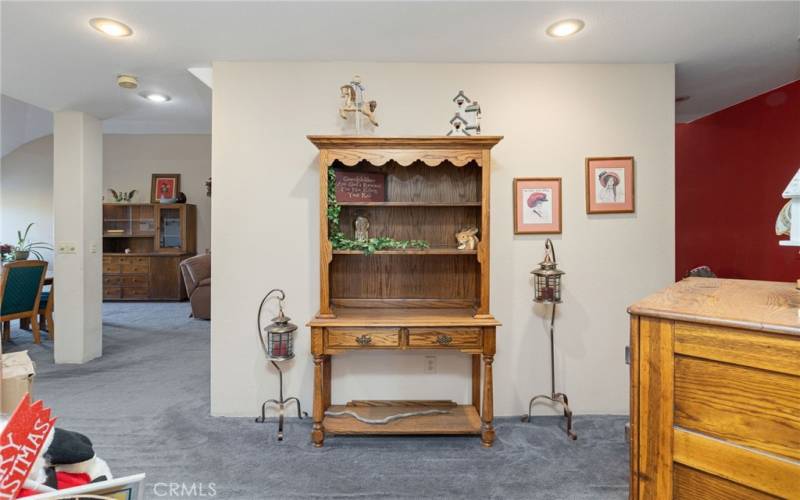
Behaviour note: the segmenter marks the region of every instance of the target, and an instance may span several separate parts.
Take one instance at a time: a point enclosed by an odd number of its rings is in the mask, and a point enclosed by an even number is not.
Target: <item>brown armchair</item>
[[[210,320],[211,294],[211,254],[203,254],[186,259],[180,263],[181,270],[192,309],[192,316],[198,319]]]

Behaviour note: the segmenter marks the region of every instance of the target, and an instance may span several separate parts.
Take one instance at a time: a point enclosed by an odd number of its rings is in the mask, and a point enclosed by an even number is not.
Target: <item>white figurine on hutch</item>
[[[451,129],[446,136],[463,136],[480,135],[481,131],[480,125],[481,113],[481,109],[478,101],[473,101],[468,98],[462,89],[458,93],[452,100],[457,106],[456,113],[450,121]]]

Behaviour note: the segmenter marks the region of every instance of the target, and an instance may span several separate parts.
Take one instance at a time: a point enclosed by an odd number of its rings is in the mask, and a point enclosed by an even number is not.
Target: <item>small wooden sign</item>
[[[56,419],[50,417],[50,409],[44,407],[42,401],[31,402],[30,395],[26,394],[20,402],[0,436],[0,500],[11,500],[15,498],[29,475],[36,459],[39,454],[48,434],[52,429]]]
[[[363,172],[344,170],[335,170],[336,182],[336,198],[338,202],[381,202],[386,201],[386,174],[370,172]]]

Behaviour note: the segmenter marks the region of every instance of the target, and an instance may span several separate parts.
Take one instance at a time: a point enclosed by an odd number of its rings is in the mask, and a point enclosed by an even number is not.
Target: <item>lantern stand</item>
[[[254,420],[258,423],[264,423],[266,419],[266,405],[273,404],[277,406],[279,419],[278,430],[278,441],[282,441],[284,436],[283,429],[285,408],[291,403],[296,403],[297,407],[298,418],[308,417],[307,412],[302,412],[300,400],[296,397],[291,397],[284,399],[283,384],[283,374],[278,362],[290,360],[294,357],[293,346],[293,335],[298,326],[289,323],[290,318],[286,317],[283,310],[283,303],[286,294],[280,289],[273,289],[268,292],[261,302],[258,312],[257,323],[259,340],[267,360],[276,368],[279,374],[279,399],[269,399],[262,404],[261,415]],[[262,334],[261,319],[262,311],[266,302],[274,293],[278,293],[279,309],[278,316],[272,319],[272,323],[262,331],[267,335]]]
[[[535,277],[535,293],[534,302],[546,304],[552,304],[549,333],[550,337],[551,381],[551,395],[537,395],[530,400],[528,414],[520,418],[524,422],[530,422],[533,403],[538,399],[545,399],[562,406],[564,416],[567,422],[566,433],[571,440],[577,440],[577,435],[572,429],[572,419],[573,413],[569,406],[568,398],[565,393],[556,392],[555,387],[554,335],[554,323],[557,303],[561,303],[561,276],[565,273],[557,268],[555,253],[552,241],[548,238],[545,243],[545,260],[539,264],[539,268],[531,272]]]

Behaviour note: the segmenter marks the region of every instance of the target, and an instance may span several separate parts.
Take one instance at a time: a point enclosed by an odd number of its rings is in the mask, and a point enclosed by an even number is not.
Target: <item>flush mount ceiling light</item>
[[[133,30],[125,24],[115,20],[107,18],[91,18],[89,24],[96,30],[109,36],[117,38],[130,36],[133,34]]]
[[[150,101],[158,103],[164,103],[170,101],[171,97],[165,94],[153,92],[144,92],[140,94],[140,96]]]
[[[119,87],[127,89],[136,89],[138,86],[138,80],[136,76],[130,75],[122,74],[117,76],[117,83]]]
[[[556,38],[565,38],[580,32],[585,26],[585,21],[578,19],[567,19],[558,21],[552,24],[546,29],[546,33],[550,36]]]

